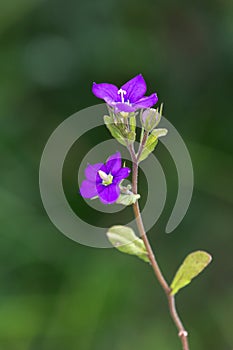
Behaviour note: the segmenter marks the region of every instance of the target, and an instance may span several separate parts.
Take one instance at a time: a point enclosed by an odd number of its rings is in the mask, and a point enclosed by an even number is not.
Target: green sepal
[[[139,163],[140,162],[145,159],[153,152],[155,148],[158,143],[158,138],[166,135],[168,131],[166,130],[168,129],[154,129],[150,134],[147,139],[146,143],[139,159]]]
[[[104,122],[106,126],[110,132],[113,137],[114,138],[120,143],[125,146],[127,145],[125,138],[122,133],[119,129],[117,125],[114,123],[113,118],[113,117],[105,115],[103,118],[104,118]]]
[[[107,236],[112,245],[117,249],[122,252],[127,254],[134,255],[146,262],[149,262],[148,254],[145,247],[143,240],[136,236],[134,232],[131,228],[126,226],[117,225],[110,228],[107,233]]]
[[[135,141],[136,137],[136,133],[133,131],[129,131],[131,132],[127,133],[127,136],[126,136],[129,142],[132,143]]]
[[[119,197],[116,202],[117,204],[121,204],[127,206],[134,204],[140,197],[140,194],[134,194],[131,192],[127,194],[121,193]]]
[[[143,126],[142,126],[141,130],[140,139],[140,145],[142,142],[145,130]]]
[[[120,143],[125,146],[129,143],[133,143],[135,141],[136,135],[134,128],[135,128],[134,124],[133,125],[133,130],[128,131],[128,127],[127,125],[123,120],[123,119],[117,116],[109,115],[111,116],[105,115],[104,117],[104,121],[112,136]],[[135,118],[135,116],[131,116],[130,118]],[[136,123],[136,121],[134,122],[131,123]]]
[[[133,131],[135,134],[136,128],[136,118],[134,113],[131,117],[130,115],[129,122],[129,123],[131,131]]]
[[[206,266],[210,263],[212,259],[211,255],[204,251],[195,251],[197,252],[190,253],[185,259],[182,264],[179,268],[172,282],[170,287],[171,289],[171,295],[175,295],[179,290],[189,284],[193,278],[194,278],[201,273]]]
[[[132,143],[135,141],[136,135],[135,131],[130,129],[130,125],[125,124],[125,123],[118,119],[116,124],[124,138],[129,142]],[[134,126],[133,127],[134,129]]]
[[[128,137],[127,137],[130,142],[133,143],[135,141],[136,137],[136,120],[135,113],[131,113],[131,116],[129,118],[129,126],[131,131],[130,132],[129,134],[128,132]]]

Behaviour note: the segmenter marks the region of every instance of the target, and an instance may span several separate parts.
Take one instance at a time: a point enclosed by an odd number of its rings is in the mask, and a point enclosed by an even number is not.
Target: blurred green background
[[[233,244],[232,225],[232,182],[233,166],[231,150],[232,146],[233,22],[233,3],[229,1],[142,1],[104,0],[100,1],[52,0],[8,0],[0,4],[0,38],[1,42],[0,63],[0,111],[1,177],[0,311],[0,350],[102,350],[110,348],[114,350],[142,349],[180,350],[180,346],[175,327],[169,317],[165,298],[150,268],[145,263],[111,249],[95,249],[80,245],[68,239],[55,228],[47,216],[41,202],[38,183],[38,167],[45,143],[55,128],[70,115],[81,109],[100,102],[91,93],[91,82],[112,82],[119,85],[141,72],[148,83],[148,92],[158,92],[160,102],[164,102],[164,114],[177,128],[189,148],[194,167],[195,187],[192,202],[186,216],[174,233],[166,235],[164,230],[176,197],[177,179],[175,166],[163,146],[159,143],[156,153],[166,173],[168,184],[168,196],[165,209],[161,217],[149,234],[163,271],[169,282],[186,254],[196,249],[204,249],[213,254],[213,262],[204,273],[178,294],[177,303],[184,322],[190,333],[191,350],[233,350],[233,279],[232,248]],[[90,210],[77,194],[77,183],[75,179],[78,162],[67,162],[64,171],[64,182],[71,205],[90,218]],[[78,149],[74,147],[71,159],[81,157],[77,150],[82,148],[82,155],[101,140],[110,137],[103,127],[97,134],[88,134],[80,140]],[[91,210],[92,222],[104,221]],[[146,193],[146,187],[140,182],[140,194]]]

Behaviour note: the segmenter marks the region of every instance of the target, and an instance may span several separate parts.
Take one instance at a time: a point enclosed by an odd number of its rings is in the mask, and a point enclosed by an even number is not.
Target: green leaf
[[[132,255],[135,255],[146,262],[149,262],[148,254],[147,253],[143,240],[136,236],[134,232],[131,228],[125,226],[117,225],[110,228],[107,233],[107,236],[109,240],[115,248],[124,253]]]
[[[134,204],[140,197],[140,194],[135,194],[131,192],[127,194],[121,193],[119,197],[116,202],[117,204],[121,204],[127,206]]]
[[[168,130],[164,128],[157,128],[159,129],[154,129],[152,132],[153,135],[158,138],[164,136],[166,136],[168,132]]]
[[[113,137],[114,138],[120,143],[125,146],[126,146],[126,142],[124,137],[119,129],[115,124],[112,117],[110,116],[105,115],[104,118],[104,120],[105,124]]]
[[[158,138],[151,133],[147,139],[146,143],[139,159],[139,163],[140,162],[145,159],[149,156],[149,154],[153,152],[158,142]]]
[[[158,142],[158,138],[166,135],[168,131],[165,129],[159,128],[161,129],[154,129],[150,134],[147,139],[146,143],[139,159],[139,163],[140,162],[145,159],[149,156],[149,154],[153,152]]]
[[[197,251],[192,253],[187,256],[178,270],[172,282],[171,286],[170,286],[172,290],[171,293],[172,295],[176,294],[179,290],[190,283],[192,279],[202,272],[205,267],[210,263],[212,259],[211,255],[207,253],[204,251]]]

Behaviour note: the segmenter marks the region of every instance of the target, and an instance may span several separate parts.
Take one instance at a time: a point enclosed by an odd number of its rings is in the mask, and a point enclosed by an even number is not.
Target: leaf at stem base
[[[201,273],[204,269],[204,268],[208,266],[212,259],[211,255],[204,251],[195,251],[197,252],[190,253],[185,259],[182,264],[179,268],[171,284],[171,295],[175,295],[179,290],[189,284],[193,278],[194,278]]]

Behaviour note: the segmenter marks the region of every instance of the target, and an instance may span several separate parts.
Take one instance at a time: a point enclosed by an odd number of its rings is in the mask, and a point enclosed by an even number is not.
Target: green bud
[[[150,132],[151,131],[158,125],[161,119],[161,114],[157,109],[149,108],[151,109],[146,109],[141,115],[141,121],[142,125],[146,131]]]

